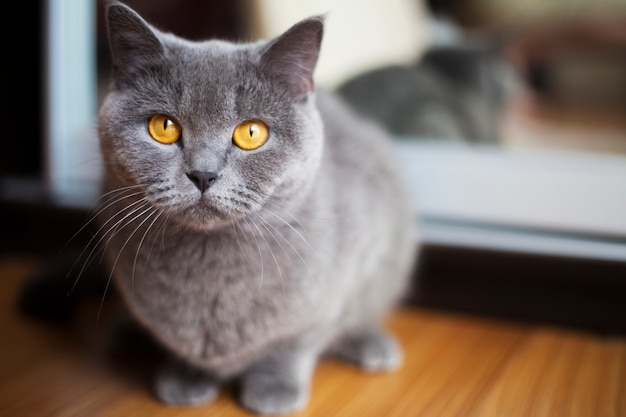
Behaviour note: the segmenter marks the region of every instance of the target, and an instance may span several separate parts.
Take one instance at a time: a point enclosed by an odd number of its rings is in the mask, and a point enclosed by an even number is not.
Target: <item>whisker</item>
[[[123,187],[117,188],[102,194],[99,197],[94,203],[94,207],[96,207],[101,204],[106,204],[105,202],[101,203],[100,200],[107,199],[108,202],[109,200],[114,198],[118,195],[124,192],[132,190],[136,188],[144,188],[144,184],[136,184],[138,185],[134,185]],[[116,195],[112,196],[111,195],[115,193],[115,194]]]
[[[156,232],[154,233],[146,261],[147,262],[150,260],[154,246],[160,234],[164,235],[166,226],[170,218],[170,214],[167,214],[164,220],[162,221],[160,226],[157,226],[158,228]],[[158,256],[160,253],[160,251],[157,255],[157,260],[159,259]],[[162,238],[162,240],[164,246],[164,242]],[[162,246],[162,251],[164,250]]]
[[[101,312],[108,289],[112,280],[113,275],[118,262],[123,251],[137,231],[141,228],[141,226],[147,222],[158,210],[151,206],[136,216],[123,227],[125,227],[143,216],[148,211],[152,210],[152,212],[142,221],[140,223],[133,231],[128,237],[118,252],[118,253],[111,268],[100,304],[97,316],[97,320],[99,320]]]
[[[105,255],[106,249],[107,249],[114,236],[116,236],[121,230],[127,226],[136,219],[136,217],[130,221],[126,223],[119,221],[110,228],[108,232],[113,231],[108,237],[101,250],[102,254],[101,260]],[[126,217],[133,214],[147,206],[151,206],[150,202],[144,197],[144,204],[143,204],[135,209],[130,213]]]
[[[256,234],[252,234],[255,239],[257,247],[259,254],[261,270],[261,278],[258,290],[256,291],[260,291],[261,288],[263,283],[264,277],[264,266],[263,257],[261,249],[258,238],[257,239]],[[252,223],[256,228],[256,225],[252,221],[246,218],[244,220],[249,226],[249,222],[252,222]]]
[[[149,232],[155,223],[161,216],[163,213],[163,211],[159,211],[158,215],[156,216],[147,228],[140,241],[137,248],[133,263],[131,278],[131,292],[134,297],[134,282],[135,272],[138,256],[144,241]]]
[[[239,222],[240,221],[235,221],[236,226],[238,226],[244,237],[246,241],[246,243],[250,244],[250,241],[248,235],[243,228]]]
[[[282,286],[283,294],[284,295],[286,294],[285,289],[282,271],[275,255],[273,249],[267,240],[262,232],[256,224],[257,223],[253,223],[255,227],[258,231],[261,237],[265,243],[268,248],[276,266],[277,267]],[[258,215],[257,218],[259,218]]]
[[[273,211],[268,209],[267,211],[292,230],[309,248],[313,254],[319,257],[316,250],[313,247],[309,242],[296,228]]]
[[[272,238],[281,249],[286,256],[290,256],[282,244],[277,238],[270,228],[271,226],[279,235],[280,233],[282,240],[286,240],[284,236],[270,224],[264,219],[260,216],[256,216],[261,222],[261,224],[265,229],[270,234]],[[295,247],[291,246],[294,251],[295,251]],[[289,243],[291,242],[286,242]]]
[[[169,213],[165,221],[164,226],[161,231],[161,251],[156,255],[158,256],[165,251],[165,237],[166,225],[169,221],[170,219],[170,215]]]
[[[299,226],[306,230],[306,229],[298,219],[292,213],[296,210],[288,204],[282,204],[274,199],[269,199],[262,203],[256,201],[252,196],[248,195],[248,197],[259,204],[271,205],[282,213],[288,214],[295,222],[299,223]],[[298,212],[298,215],[302,218],[314,219],[316,220],[333,221],[344,220],[353,218],[364,213],[358,213],[346,214],[339,216],[323,216],[315,215],[312,213],[305,209]]]
[[[267,208],[267,212],[278,219],[282,223],[295,233],[302,241],[306,245],[310,251],[315,257],[325,268],[331,275],[335,274],[334,270],[341,266],[338,261],[333,257],[331,253],[326,253],[327,257],[321,257],[319,251],[314,248],[306,237],[301,234],[295,227],[284,219],[279,215],[273,211]],[[272,224],[269,221],[268,224]]]
[[[116,200],[101,208],[94,214],[91,217],[73,236],[69,238],[67,242],[61,247],[60,252],[64,250],[81,232],[85,230],[85,228],[93,222],[100,214],[111,206],[125,199],[141,194],[141,192],[133,193],[119,198],[119,194],[122,194],[123,191],[121,191],[116,195],[107,201]]]
[[[308,263],[300,252],[284,234],[275,226],[269,222],[262,219],[264,225],[268,231],[283,250],[287,255],[286,249],[281,245],[277,239],[275,234],[271,232],[270,228],[283,240],[284,240],[300,260],[306,269],[310,271],[310,267]]]
[[[268,199],[267,203],[272,205],[283,213],[287,215],[296,222],[298,226],[302,228],[304,232],[308,233],[308,231],[306,227],[301,223],[299,219],[294,216],[291,212],[292,210],[288,207],[282,207],[275,202]]]
[[[101,226],[87,244],[70,269],[67,276],[69,276],[76,265],[78,260],[82,258],[85,252],[92,244],[92,243],[104,228],[119,215],[130,209],[132,207],[140,203],[140,205],[125,215],[106,231],[93,246],[90,252],[87,256],[80,271],[79,272],[76,279],[69,292],[68,295],[72,293],[86,268],[90,265],[94,258],[93,255],[96,250],[109,233],[111,233],[111,238],[119,231],[114,229],[122,222],[129,217],[149,204],[145,199],[141,199],[125,207],[109,219],[103,224]]]
[[[240,229],[241,227],[235,219],[232,219],[231,222],[232,227],[235,238],[235,240],[239,249],[239,252],[243,255],[246,260],[248,260],[247,252],[244,250],[239,238],[239,234],[237,230],[237,225]],[[244,231],[244,236],[247,238]]]

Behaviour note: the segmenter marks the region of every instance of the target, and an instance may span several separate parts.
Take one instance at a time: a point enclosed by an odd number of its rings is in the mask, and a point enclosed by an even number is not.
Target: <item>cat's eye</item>
[[[164,144],[172,144],[178,141],[182,134],[182,128],[177,122],[168,116],[160,114],[158,114],[151,117],[148,123],[148,129],[151,136],[154,139],[158,142]]]
[[[251,120],[239,124],[235,129],[233,133],[233,141],[235,145],[244,150],[253,150],[259,148],[267,141],[269,134],[268,128],[262,121],[256,120]]]

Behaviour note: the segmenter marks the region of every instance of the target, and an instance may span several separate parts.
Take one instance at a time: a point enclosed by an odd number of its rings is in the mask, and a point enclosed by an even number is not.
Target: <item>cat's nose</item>
[[[218,173],[207,171],[199,171],[195,170],[186,174],[188,177],[201,192],[203,193],[215,182],[218,177]]]

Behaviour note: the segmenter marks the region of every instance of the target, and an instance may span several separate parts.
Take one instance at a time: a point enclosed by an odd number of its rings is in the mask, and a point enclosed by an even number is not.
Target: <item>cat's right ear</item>
[[[106,3],[106,19],[108,36],[115,80],[122,84],[143,68],[159,62],[164,53],[164,47],[154,29],[137,13],[129,7],[117,1],[111,0]]]

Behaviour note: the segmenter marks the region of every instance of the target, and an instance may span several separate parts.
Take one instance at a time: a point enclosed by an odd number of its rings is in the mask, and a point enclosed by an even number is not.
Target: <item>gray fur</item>
[[[321,40],[323,22],[318,18],[306,19],[275,40],[240,45],[221,41],[191,42],[157,30],[123,4],[111,2],[107,14],[115,74],[113,85],[99,113],[99,134],[108,176],[100,220],[111,275],[134,316],[177,358],[157,375],[156,390],[160,399],[171,404],[195,404],[212,400],[221,382],[237,377],[240,381],[242,406],[259,413],[283,413],[303,408],[307,403],[311,375],[321,354],[336,354],[369,370],[381,371],[399,366],[402,353],[392,337],[378,329],[379,322],[405,291],[416,256],[415,213],[389,138],[378,127],[354,115],[334,95],[314,89],[312,75]],[[232,131],[238,123],[252,118],[264,120],[271,132],[268,142],[257,150],[244,151],[232,145]],[[146,126],[150,115],[161,112],[175,118],[184,128],[181,142],[165,146],[150,138]],[[185,173],[195,170],[217,172],[220,176],[203,195]]]

